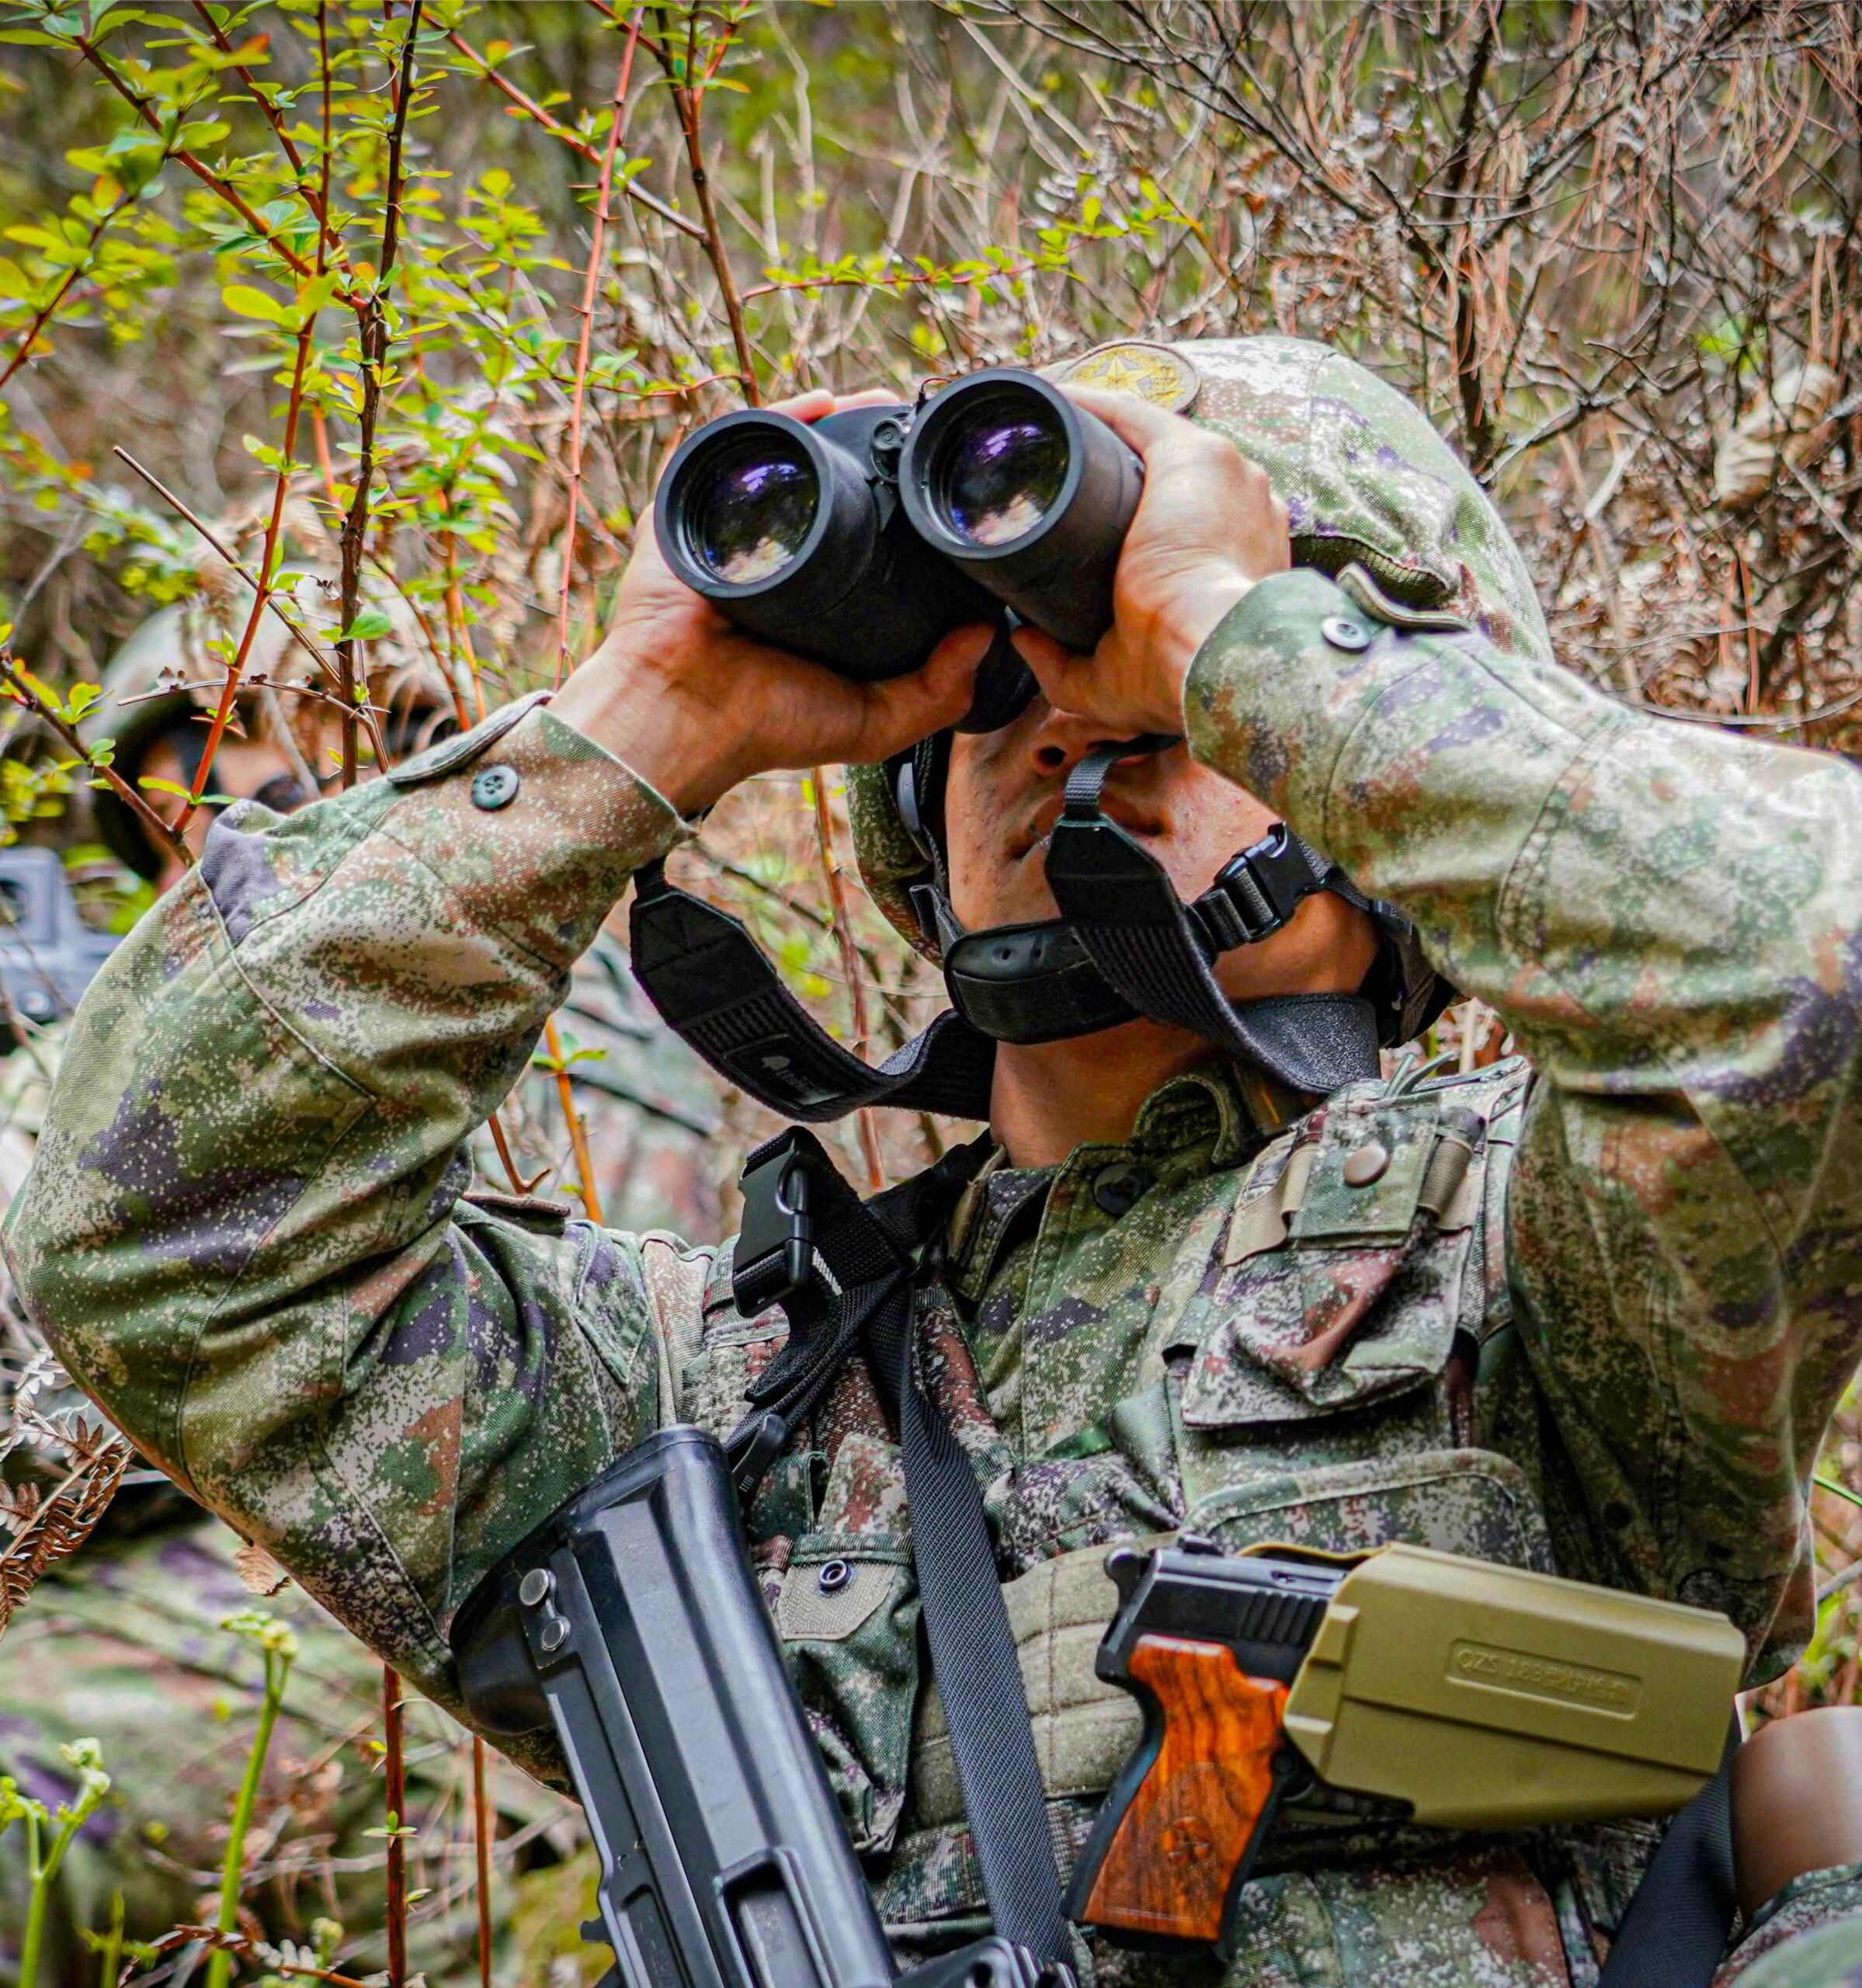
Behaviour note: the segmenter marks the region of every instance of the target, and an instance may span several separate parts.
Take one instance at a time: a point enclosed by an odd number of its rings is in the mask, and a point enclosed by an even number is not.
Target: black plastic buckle
[[[801,1134],[793,1128],[753,1154],[741,1178],[743,1208],[733,1265],[732,1297],[740,1314],[748,1319],[802,1290],[812,1274],[814,1260],[813,1232],[809,1209],[808,1155],[797,1149]]]
[[[790,1423],[774,1410],[765,1410],[747,1417],[727,1438],[724,1446],[726,1466],[739,1500],[748,1503],[790,1438]]]
[[[1324,881],[1284,822],[1275,823],[1266,836],[1235,857],[1218,873],[1211,888],[1197,899],[1192,909],[1216,954],[1264,939],[1285,926],[1304,898],[1324,887]]]

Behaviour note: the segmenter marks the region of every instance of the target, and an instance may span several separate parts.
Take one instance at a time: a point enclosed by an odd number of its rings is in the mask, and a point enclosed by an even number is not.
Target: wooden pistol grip
[[[1221,1645],[1158,1635],[1141,1637],[1129,1661],[1131,1678],[1154,1697],[1162,1713],[1162,1743],[1103,1856],[1081,1918],[1089,1924],[1212,1943],[1220,1937],[1230,1884],[1272,1799],[1287,1685],[1243,1673],[1230,1649]]]

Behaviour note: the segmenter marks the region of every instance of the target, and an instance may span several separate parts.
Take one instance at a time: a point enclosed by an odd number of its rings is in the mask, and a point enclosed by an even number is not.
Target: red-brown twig
[[[844,878],[839,864],[823,768],[815,767],[808,774],[813,795],[815,832],[832,909],[832,926],[851,1003],[854,1054],[863,1056],[870,1031],[865,984],[858,947],[851,926]],[[870,1108],[862,1107],[856,1114],[858,1132],[870,1192],[877,1193],[885,1186],[884,1170],[874,1114]]]
[[[554,1016],[545,1024],[544,1037],[547,1055],[551,1060],[560,1101],[578,1166],[579,1195],[589,1219],[599,1225],[603,1220],[594,1179],[592,1158],[584,1126],[575,1103],[572,1086]]]
[[[424,0],[413,0],[400,59],[387,151],[381,249],[375,282],[363,308],[360,339],[361,393],[359,414],[359,460],[354,492],[340,533],[340,636],[336,645],[342,693],[346,704],[353,704],[356,683],[356,639],[353,632],[360,608],[360,574],[368,523],[374,461],[374,440],[388,335],[384,293],[390,280],[396,253],[401,206],[403,141],[414,87],[415,54]],[[347,709],[342,720],[342,785],[353,787],[356,777],[356,721]]]
[[[176,149],[168,154],[233,208],[253,233],[263,240],[300,278],[310,276],[311,267],[289,248],[226,180],[187,150]],[[128,83],[87,37],[79,33],[73,36],[71,44],[151,128],[161,132],[161,122],[148,99]],[[342,301],[360,311],[363,302],[353,292],[338,292]]]
[[[559,686],[568,668],[568,627],[577,523],[581,496],[585,398],[594,315],[614,164],[638,36],[637,19],[630,32],[620,68],[613,100],[612,122],[603,156],[599,189],[592,221],[591,246],[584,288],[569,426],[569,495],[562,556],[558,620],[558,652],[554,681]]]
[[[269,598],[301,408],[304,377],[314,317],[307,318],[298,332],[280,465],[276,476],[272,506],[258,567],[258,585],[237,649],[228,664],[219,701],[213,714],[189,795],[173,824],[178,834],[184,832],[204,795],[215,757],[231,717],[256,634]]]
[[[25,706],[47,725],[96,776],[103,779],[119,799],[134,813],[158,846],[187,867],[193,865],[193,853],[151,805],[111,766],[96,761],[75,730],[57,713],[48,707],[23,675],[9,650],[0,650],[0,677],[5,683],[4,695]]]
[[[488,1121],[495,1147],[512,1191],[520,1196],[528,1196],[546,1177],[550,1170],[547,1166],[527,1181],[524,1179],[509,1145],[508,1138],[497,1111],[494,1110]]]
[[[405,1831],[406,1802],[404,1715],[400,1677],[391,1667],[383,1666],[384,1760],[387,1834],[386,1877],[388,1988],[405,1988],[406,1973],[407,1884]]]
[[[183,1923],[175,1927],[141,1952],[158,1958],[180,1948],[198,1944],[258,1960],[266,1972],[291,1977],[314,1979],[330,1984],[330,1988],[371,1988],[370,1984],[340,1972],[283,1960],[259,1952],[260,1944],[240,1934],[224,1932],[216,1927]],[[136,1976],[137,1966],[145,1964],[140,1955],[125,1965],[118,1977],[117,1988],[129,1988]]]
[[[30,357],[35,343],[47,322],[87,267],[90,254],[113,221],[137,197],[127,190],[96,223],[86,242],[83,260],[71,269],[50,299],[38,311],[27,326],[15,353],[0,374],[0,388],[4,388]]]
[[[492,1820],[488,1796],[486,1749],[483,1740],[474,1735],[471,1740],[472,1790],[478,1896],[478,1952],[481,1988],[492,1988]]]
[[[481,78],[500,92],[519,112],[593,165],[599,165],[600,156],[595,147],[558,120],[503,75],[481,54],[455,31],[448,31],[447,40],[477,66]],[[704,230],[631,179],[623,186],[628,198],[693,239],[703,241]]]
[[[256,593],[265,593],[255,575],[194,511],[125,449],[116,444],[112,452],[162,497],[199,535],[245,585]],[[281,607],[276,590],[266,594],[267,610],[306,651],[333,686],[340,681],[335,659],[303,625]],[[386,748],[380,730],[378,708],[366,702],[353,706],[370,735],[380,763],[386,764]],[[312,697],[342,707],[337,700],[312,686],[279,685],[273,686],[287,693]]]
[[[662,40],[648,43],[665,72],[686,147],[689,172],[700,208],[703,242],[724,305],[745,398],[751,405],[760,405],[761,394],[741,300],[724,242],[703,154],[700,130],[703,91],[691,82],[692,50],[690,35],[683,69],[686,80],[680,81],[680,67],[672,56],[665,7],[657,6]],[[713,71],[735,30],[728,26],[722,33],[707,75]],[[695,33],[697,12],[691,17]]]

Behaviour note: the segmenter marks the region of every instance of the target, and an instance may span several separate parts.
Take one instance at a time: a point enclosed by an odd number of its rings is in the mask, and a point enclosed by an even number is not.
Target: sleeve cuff
[[[387,832],[445,881],[459,907],[476,923],[500,933],[560,968],[567,969],[590,943],[636,870],[665,853],[693,832],[666,800],[603,746],[540,707],[532,707],[506,731],[491,735],[477,752],[454,756],[410,781],[404,767],[401,784],[412,789],[384,820]]]

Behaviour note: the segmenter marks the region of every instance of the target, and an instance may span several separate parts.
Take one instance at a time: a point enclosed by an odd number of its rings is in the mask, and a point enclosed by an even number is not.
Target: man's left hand
[[[1114,580],[1114,624],[1089,658],[1072,655],[1051,638],[1031,627],[1017,631],[1014,641],[1054,706],[1104,724],[1111,735],[1181,732],[1184,682],[1201,642],[1256,582],[1291,565],[1287,506],[1272,493],[1266,474],[1225,438],[1127,394],[1067,388],[1078,405],[1103,421],[1142,459],[1146,470],[1143,493],[1124,543]]]

